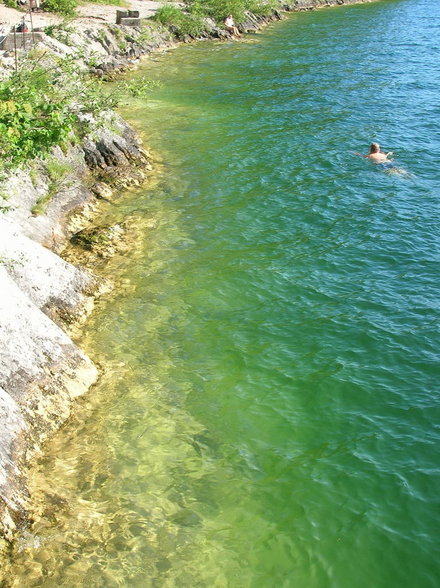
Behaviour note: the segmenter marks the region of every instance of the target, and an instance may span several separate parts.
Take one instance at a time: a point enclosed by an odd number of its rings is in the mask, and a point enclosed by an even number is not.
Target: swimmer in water
[[[381,151],[379,143],[372,143],[370,147],[370,151],[367,155],[363,155],[359,153],[354,153],[360,156],[371,160],[375,163],[384,163],[393,161],[387,158],[394,154],[391,152],[385,153]]]
[[[355,155],[365,158],[369,159],[372,161],[387,174],[397,174],[409,177],[412,175],[406,170],[400,167],[394,163],[393,159],[388,158],[393,155],[393,152],[386,153],[381,151],[379,143],[372,143],[370,146],[370,150],[368,154],[364,155],[360,153],[355,152]]]

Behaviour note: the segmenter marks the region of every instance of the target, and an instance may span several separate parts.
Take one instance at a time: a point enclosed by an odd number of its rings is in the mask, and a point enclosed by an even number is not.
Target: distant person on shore
[[[372,143],[370,147],[370,151],[367,155],[363,155],[359,153],[354,153],[360,156],[371,160],[375,163],[384,163],[392,161],[388,157],[393,155],[392,151],[387,153],[381,151],[379,143]]]
[[[234,21],[232,15],[228,15],[225,19],[224,21],[224,25],[227,31],[231,33],[235,36],[240,37],[241,35],[237,27],[236,26]]]

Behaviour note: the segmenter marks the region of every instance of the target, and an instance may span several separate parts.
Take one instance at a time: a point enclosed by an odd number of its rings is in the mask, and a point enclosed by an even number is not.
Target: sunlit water
[[[36,493],[46,505],[43,517],[22,538],[9,575],[13,587],[45,587],[432,588],[440,586],[438,336],[440,113],[440,3],[429,0],[396,0],[297,14],[242,43],[188,45],[158,58],[135,74],[163,81],[145,102],[133,99],[126,112],[161,159],[151,187],[123,197],[103,213],[103,221],[129,220],[133,251],[113,258],[108,271],[118,284],[111,297],[101,300],[80,344],[106,369],[100,384],[80,401],[75,416],[50,445],[32,480]],[[351,152],[366,150],[373,139],[395,154],[398,173],[390,173]]]

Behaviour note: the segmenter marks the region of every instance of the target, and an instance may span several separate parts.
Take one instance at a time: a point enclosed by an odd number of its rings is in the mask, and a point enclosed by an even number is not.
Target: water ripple
[[[38,586],[222,587],[351,588],[436,588],[440,577],[438,527],[440,412],[438,389],[439,338],[438,111],[439,6],[424,0],[399,0],[294,15],[259,37],[256,44],[205,45],[180,48],[147,71],[165,82],[144,105],[132,104],[131,115],[166,162],[164,174],[151,190],[132,195],[106,213],[113,220],[133,214],[143,239],[140,251],[111,262],[130,285],[99,306],[85,341],[93,354],[109,371],[52,448],[33,480],[46,505],[44,515],[25,538],[14,571],[17,585]],[[388,174],[352,152],[366,150],[373,139],[395,152],[396,164],[408,173]]]

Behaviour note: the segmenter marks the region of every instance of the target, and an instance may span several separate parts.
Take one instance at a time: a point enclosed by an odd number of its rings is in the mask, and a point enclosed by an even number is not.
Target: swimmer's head
[[[370,154],[375,153],[379,153],[380,151],[380,147],[378,143],[372,143],[370,147]]]

